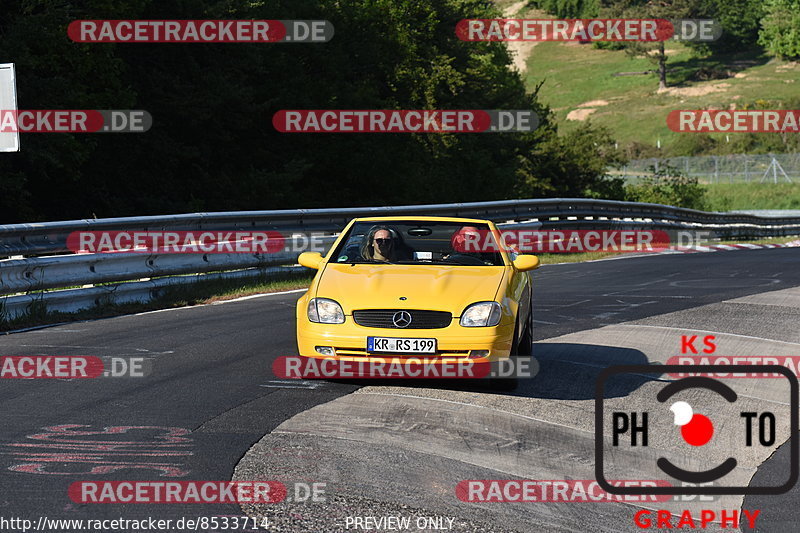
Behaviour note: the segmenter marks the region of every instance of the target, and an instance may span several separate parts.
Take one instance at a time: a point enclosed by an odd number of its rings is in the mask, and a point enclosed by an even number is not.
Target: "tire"
[[[529,357],[533,355],[533,317],[532,306],[531,304],[526,322],[526,327],[522,337],[520,340],[519,355]]]
[[[524,332],[521,337],[517,341],[517,331],[519,324],[515,327],[514,338],[510,355],[513,357],[516,356],[521,356],[528,357],[532,356],[533,330],[533,324],[532,307],[527,316]]]
[[[517,335],[520,325],[518,321],[515,327],[510,357],[532,357],[533,323],[532,306],[525,321],[524,331],[521,337],[517,341]],[[519,384],[519,378],[515,377],[513,378],[496,378],[492,380],[491,389],[496,391],[509,392],[517,388]]]
[[[520,380],[516,377],[512,377],[510,378],[493,378],[489,385],[490,390],[501,392],[509,392],[517,388]],[[519,347],[520,343],[517,342],[519,327],[519,322],[516,323],[512,339],[512,345],[510,353],[510,357],[525,356],[520,351]],[[524,342],[525,334],[523,336],[520,340]]]

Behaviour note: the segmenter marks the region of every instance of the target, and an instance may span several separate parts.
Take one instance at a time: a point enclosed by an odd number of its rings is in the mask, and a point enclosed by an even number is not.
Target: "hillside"
[[[523,77],[529,90],[544,82],[539,93],[541,100],[555,110],[561,129],[568,130],[586,120],[608,127],[622,148],[635,141],[654,147],[660,141],[662,149],[673,155],[689,155],[686,139],[675,145],[681,134],[671,132],[666,126],[665,118],[669,111],[676,109],[733,109],[745,107],[778,108],[793,100],[796,107],[800,93],[800,63],[781,61],[755,51],[700,57],[691,49],[679,43],[668,43],[667,50],[669,57],[668,90],[659,94],[656,74],[619,76],[619,73],[644,72],[656,66],[645,58],[632,58],[623,51],[599,50],[590,44],[542,42],[526,48],[527,58],[517,57],[517,62],[524,62]],[[496,1],[507,17],[550,18],[545,13],[525,7],[526,2]],[[723,142],[736,142],[733,134],[727,140],[723,134],[716,137]],[[519,42],[512,47],[518,57]],[[709,76],[721,79],[701,79]]]

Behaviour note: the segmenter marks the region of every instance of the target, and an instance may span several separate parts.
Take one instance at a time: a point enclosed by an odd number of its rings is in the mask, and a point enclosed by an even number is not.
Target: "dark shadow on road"
[[[745,532],[792,533],[797,532],[797,525],[800,518],[800,508],[797,504],[800,494],[800,486],[796,484],[793,488],[786,493],[778,495],[748,495],[744,497],[742,509],[758,509],[762,511],[757,520],[755,528],[750,528],[748,521],[742,518],[739,525],[741,530]],[[791,458],[790,442],[786,441],[765,462],[760,465],[749,483],[749,487],[779,486],[785,483],[789,474]]]
[[[596,382],[601,371],[610,366],[621,365],[651,365],[645,354],[638,350],[611,346],[569,343],[534,343],[534,357],[538,364],[538,373],[533,377],[519,378],[516,383],[504,380],[478,379],[382,379],[336,380],[341,383],[376,386],[394,386],[474,392],[549,399],[572,400],[583,400],[594,399]],[[655,363],[656,371],[650,375],[623,374],[612,377],[606,385],[605,396],[609,398],[627,396],[646,382],[661,379],[661,375]]]
[[[513,395],[539,398],[569,400],[583,400],[594,399],[597,379],[600,373],[609,366],[624,365],[650,365],[649,360],[643,352],[633,349],[602,345],[567,343],[534,343],[534,356],[539,364],[539,372],[535,377],[521,380]],[[646,382],[660,379],[661,373],[657,371],[651,375],[639,375],[625,374],[612,377],[605,386],[605,397],[610,398],[627,396]]]

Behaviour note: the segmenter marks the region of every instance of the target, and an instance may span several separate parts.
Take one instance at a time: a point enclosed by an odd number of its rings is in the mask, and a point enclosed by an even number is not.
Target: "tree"
[[[711,18],[720,24],[724,31],[718,40],[708,43],[690,43],[693,47],[705,48],[717,51],[741,51],[743,47],[749,47],[757,45],[761,20],[764,15],[764,0],[701,0],[692,10],[688,18]]]
[[[559,18],[591,18],[596,17],[599,9],[600,0],[538,0],[537,4],[539,8]]]
[[[759,41],[771,54],[787,59],[800,59],[800,0],[764,0],[764,7],[765,15],[761,22],[761,30],[759,34]]]
[[[455,23],[464,18],[497,18],[501,13],[487,0],[182,0],[163,2],[156,0],[7,0],[0,12],[0,61],[17,63],[19,106],[24,109],[144,109],[154,117],[151,130],[140,134],[22,134],[22,152],[0,158],[0,223],[74,218],[143,215],[195,211],[271,209],[490,200],[564,192],[577,196],[600,190],[606,166],[614,160],[602,136],[594,130],[582,131],[580,138],[560,136],[552,114],[514,71],[504,42],[463,42],[454,36]],[[333,22],[337,36],[326,44],[150,44],[74,43],[67,38],[66,26],[75,19],[128,19],[324,19]],[[542,125],[534,132],[491,134],[283,134],[272,128],[271,117],[280,109],[519,109],[536,111]]]
[[[673,20],[684,18],[690,14],[693,8],[697,6],[701,0],[612,0],[607,3],[602,17],[614,18],[661,19]],[[668,57],[666,53],[664,41],[648,42],[633,41],[624,43],[626,52],[633,57],[645,57],[657,66],[657,71],[659,82],[659,92],[667,89],[667,67]]]

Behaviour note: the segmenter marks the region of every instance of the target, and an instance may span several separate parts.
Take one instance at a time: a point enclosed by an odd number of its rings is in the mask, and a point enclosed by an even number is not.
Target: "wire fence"
[[[653,175],[653,169],[657,171],[667,165],[675,168],[683,175],[697,178],[700,183],[800,183],[800,152],[791,154],[763,154],[759,155],[739,154],[716,156],[684,156],[668,158],[655,158],[631,160],[626,167],[612,174],[623,177],[628,182],[636,182]]]

